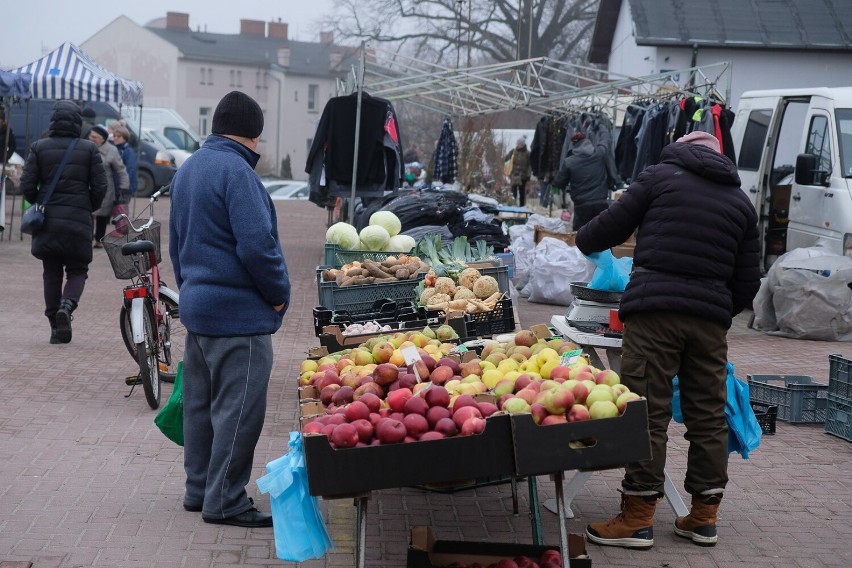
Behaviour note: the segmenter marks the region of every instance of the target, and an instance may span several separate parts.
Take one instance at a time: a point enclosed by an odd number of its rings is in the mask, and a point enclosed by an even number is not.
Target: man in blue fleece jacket
[[[187,511],[201,512],[204,522],[249,527],[272,526],[272,516],[258,511],[244,489],[250,478],[254,452],[264,421],[267,392],[273,357],[271,335],[280,328],[290,298],[290,283],[277,229],[277,218],[273,204],[254,169],[260,157],[256,152],[263,126],[263,112],[255,100],[237,90],[222,98],[213,115],[212,132],[202,147],[184,163],[172,181],[169,250],[181,296],[180,317],[188,332],[184,354],[184,465],[187,477],[183,505]]]

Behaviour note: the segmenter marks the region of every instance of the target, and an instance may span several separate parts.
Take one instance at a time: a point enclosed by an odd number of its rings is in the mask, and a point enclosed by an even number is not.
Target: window
[[[207,79],[206,68],[201,68],[200,71],[200,84],[204,85],[205,84],[207,83]]]
[[[852,177],[852,109],[836,109],[836,115],[840,155],[841,159],[842,173],[843,177]]]
[[[743,170],[757,171],[759,168],[766,141],[772,111],[762,109],[751,111],[743,137],[738,163],[738,167]]]
[[[239,88],[242,88],[242,74],[241,70],[237,70],[236,73],[237,84],[235,85]]]
[[[213,85],[214,81],[213,80],[213,69],[211,68],[207,68],[207,84],[209,85]]]
[[[319,85],[315,84],[308,84],[308,98],[307,107],[309,111],[316,111],[318,102],[319,92]]]
[[[212,113],[210,107],[201,107],[199,110],[199,126],[198,131],[201,137],[206,137],[209,133],[209,120]]]
[[[230,87],[234,87],[235,85],[235,72],[232,68],[232,70],[230,70],[230,80],[229,85]]]
[[[831,172],[832,168],[831,149],[830,143],[831,135],[828,118],[822,115],[812,116],[805,153],[817,156],[817,170],[825,172]]]
[[[294,101],[297,102],[298,102],[299,98],[299,92],[298,90],[294,90]]]
[[[310,151],[313,143],[313,139],[312,138],[308,138],[306,141],[306,149],[309,154]]]
[[[261,88],[261,71],[257,70],[259,71],[256,71],[256,88],[259,89]],[[264,82],[265,80],[265,75],[264,77]]]

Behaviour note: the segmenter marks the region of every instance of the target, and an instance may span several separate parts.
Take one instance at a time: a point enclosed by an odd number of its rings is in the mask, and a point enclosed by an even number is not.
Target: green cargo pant
[[[725,414],[726,393],[727,329],[723,326],[699,317],[672,312],[656,311],[630,314],[625,323],[622,348],[621,380],[633,391],[647,398],[652,456],[649,460],[628,465],[622,485],[627,494],[663,493],[668,425],[672,418],[672,378],[677,374],[679,381],[681,406],[689,444],[685,490],[692,495],[722,493],[728,480],[727,471],[728,451],[727,447],[728,429]]]

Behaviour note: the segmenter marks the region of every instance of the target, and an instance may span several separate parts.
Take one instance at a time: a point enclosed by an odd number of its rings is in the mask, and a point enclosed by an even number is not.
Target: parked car
[[[143,128],[142,133],[141,140],[150,143],[169,154],[173,157],[175,166],[179,168],[182,164],[191,154],[191,153],[179,148],[170,140],[160,133],[150,128]]]
[[[261,181],[273,200],[300,200],[307,199],[309,195],[310,189],[308,182],[304,181],[286,180],[265,180]]]

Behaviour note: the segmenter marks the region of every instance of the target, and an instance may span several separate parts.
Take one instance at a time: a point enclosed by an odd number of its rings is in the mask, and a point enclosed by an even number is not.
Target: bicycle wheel
[[[164,382],[173,383],[176,376],[178,363],[183,357],[186,334],[186,329],[179,320],[179,305],[170,298],[161,295],[157,306],[162,318],[159,325],[159,336],[161,344],[158,348],[158,356],[160,379]],[[137,360],[137,354],[136,347],[133,341],[129,310],[123,305],[120,314],[120,328],[123,341],[132,359]]]
[[[144,340],[136,345],[137,360],[139,367],[139,375],[148,404],[153,409],[158,409],[160,402],[161,394],[157,350],[157,342],[155,334],[155,321],[154,312],[150,301],[146,300],[144,305],[143,318]]]
[[[158,308],[162,318],[159,324],[159,335],[160,345],[158,351],[160,378],[163,382],[173,383],[176,377],[178,364],[183,358],[186,335],[186,330],[179,319],[179,305],[173,299],[160,295]]]

